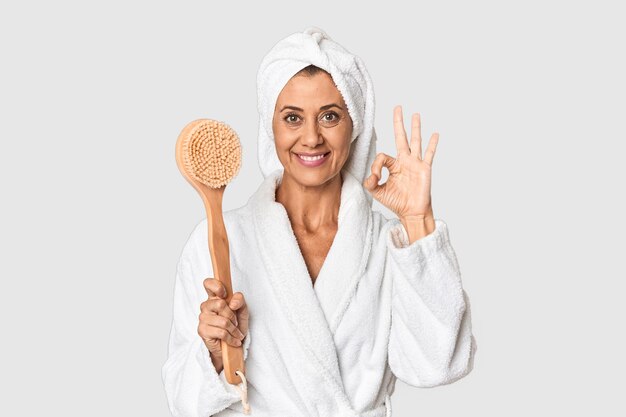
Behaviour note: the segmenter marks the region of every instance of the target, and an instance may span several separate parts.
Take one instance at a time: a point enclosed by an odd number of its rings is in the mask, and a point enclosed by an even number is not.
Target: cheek
[[[277,149],[283,148],[287,142],[285,133],[284,131],[278,123],[274,123],[273,126],[273,132],[275,145]]]
[[[279,129],[274,132],[274,137],[275,151],[278,156],[279,160],[284,162],[288,160],[291,156],[291,148],[293,147],[293,143],[287,135]]]
[[[343,155],[344,154],[348,154],[350,150],[351,142],[350,143],[351,137],[351,130],[347,129],[342,129],[342,131],[337,133],[334,139],[335,146],[335,150],[339,153]]]

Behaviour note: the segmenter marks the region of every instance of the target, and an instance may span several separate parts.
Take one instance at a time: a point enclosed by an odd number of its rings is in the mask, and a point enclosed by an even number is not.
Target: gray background
[[[525,415],[624,415],[624,233],[625,47],[624,15],[617,2],[384,2],[373,7],[360,2],[256,2],[249,6],[219,2],[39,2],[0,5],[1,207],[0,379],[3,387],[0,414],[14,416],[49,414],[72,416],[169,416],[160,374],[166,355],[175,267],[186,238],[205,213],[200,198],[176,170],[173,145],[184,124],[198,117],[226,120],[239,134],[243,145],[243,168],[225,195],[225,210],[243,205],[262,180],[256,157],[256,72],[263,56],[279,40],[310,25],[318,26],[365,61],[376,87],[378,150],[395,156],[392,121],[393,105],[402,104],[408,132],[411,112],[422,112],[424,142],[437,130],[441,137],[433,169],[433,206],[436,217],[446,220],[472,305],[474,332],[479,347],[473,372],[453,385],[421,390],[398,382],[392,401],[394,416]]]

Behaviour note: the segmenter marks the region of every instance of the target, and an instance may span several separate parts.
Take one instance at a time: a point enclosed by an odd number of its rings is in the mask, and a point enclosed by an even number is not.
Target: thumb
[[[236,292],[233,296],[230,301],[229,306],[233,311],[239,310],[243,311],[247,311],[247,305],[244,298],[242,293],[240,292]]]
[[[237,317],[238,321],[238,326],[244,335],[247,335],[248,329],[249,314],[247,304],[243,295],[241,292],[236,292],[233,296],[229,304],[230,308],[234,311]]]
[[[241,307],[241,301],[238,296],[238,293],[234,293],[229,303],[229,308],[230,306],[231,310],[236,310]]]

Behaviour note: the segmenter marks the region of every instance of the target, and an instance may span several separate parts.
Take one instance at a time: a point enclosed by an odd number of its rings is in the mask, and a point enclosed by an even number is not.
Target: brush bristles
[[[183,145],[184,160],[187,172],[191,174],[196,180],[212,188],[218,188],[225,185],[232,180],[239,170],[241,165],[241,147],[239,139],[235,131],[223,122],[208,120],[201,122],[190,132]]]

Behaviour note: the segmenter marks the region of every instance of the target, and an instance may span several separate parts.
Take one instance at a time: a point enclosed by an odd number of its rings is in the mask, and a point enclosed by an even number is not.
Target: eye
[[[284,119],[287,123],[293,124],[294,123],[298,121],[293,119],[296,119],[300,117],[296,114],[294,113],[290,113],[286,115]]]
[[[328,124],[334,124],[338,122],[340,118],[338,114],[335,112],[330,111],[332,112],[325,113],[322,117],[322,121],[327,123]]]

